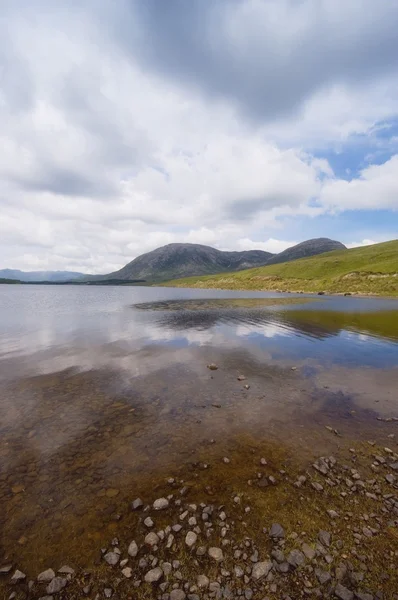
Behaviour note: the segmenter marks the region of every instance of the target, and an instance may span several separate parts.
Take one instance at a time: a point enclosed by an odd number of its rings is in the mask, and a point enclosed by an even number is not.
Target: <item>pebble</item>
[[[42,572],[38,575],[37,580],[39,582],[50,582],[55,576],[55,572],[53,571],[54,570],[50,568]]]
[[[156,499],[153,504],[153,509],[156,510],[163,510],[169,507],[169,501],[165,498],[158,498],[160,499]]]
[[[154,526],[154,523],[151,517],[147,517],[144,521],[144,525],[148,528],[150,528]]]
[[[108,552],[108,553],[104,555],[104,559],[109,565],[114,566],[118,563],[120,559],[120,555],[118,553],[114,552]]]
[[[223,460],[223,461],[225,464],[229,464],[230,463],[230,459],[228,457],[224,457]]]
[[[322,530],[320,530],[318,534],[318,539],[323,546],[329,547],[331,542],[331,535],[329,532]]]
[[[293,567],[296,568],[302,566],[305,562],[305,555],[300,551],[296,549],[293,549],[289,554],[287,558],[287,562]]]
[[[218,562],[220,562],[224,560],[223,552],[220,548],[214,547],[210,547],[208,551],[208,555],[214,560]]]
[[[163,572],[161,568],[159,567],[155,567],[157,568],[152,569],[145,574],[145,581],[148,583],[154,583],[160,580],[163,576]]]
[[[0,574],[7,574],[12,570],[13,566],[12,564],[5,564],[0,566]]]
[[[74,575],[75,572],[74,569],[67,565],[63,565],[58,571],[58,573],[69,575]],[[121,553],[117,550],[119,549],[115,549],[115,552]]]
[[[208,577],[206,575],[202,574],[197,577],[197,585],[200,589],[204,589],[208,588],[210,581]]]
[[[11,579],[11,583],[15,584],[20,582],[26,579],[26,575],[22,572],[20,570],[16,570],[13,575]]]
[[[170,594],[170,600],[185,600],[186,596],[185,592],[183,590],[179,589],[173,589]]]
[[[334,591],[335,596],[341,600],[353,600],[354,596],[353,592],[348,589],[339,583],[338,583]]]
[[[50,582],[46,589],[47,594],[51,595],[52,594],[60,592],[61,590],[67,586],[68,582],[69,581],[65,578],[59,577],[57,576]]]
[[[195,544],[197,540],[197,535],[195,532],[191,531],[190,531],[186,534],[185,543],[189,548],[190,548],[195,545]]]
[[[252,573],[251,574],[253,579],[257,581],[268,575],[272,568],[272,562],[270,561],[266,561],[262,562],[259,562],[254,565],[252,569]]]
[[[130,579],[132,577],[133,573],[132,569],[129,567],[124,567],[126,568],[122,569],[122,573],[126,578]]]
[[[140,498],[136,498],[131,504],[131,509],[135,511],[141,509],[143,506],[143,502]]]
[[[158,535],[154,532],[151,532],[147,534],[145,538],[145,544],[151,547],[158,545],[159,541],[159,539]]]
[[[128,553],[132,558],[136,557],[138,553],[138,547],[137,543],[133,540],[130,544],[128,548]]]
[[[310,546],[309,544],[305,543],[303,543],[301,548],[303,552],[307,559],[312,560],[315,558],[316,554],[316,553],[315,549]]]
[[[283,528],[280,524],[276,523],[274,523],[271,527],[269,532],[269,536],[272,538],[279,539],[283,539],[285,536],[285,532]]]

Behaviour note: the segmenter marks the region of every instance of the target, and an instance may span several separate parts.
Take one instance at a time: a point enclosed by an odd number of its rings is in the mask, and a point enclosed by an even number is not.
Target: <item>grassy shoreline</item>
[[[317,293],[341,294],[348,293],[361,295],[398,296],[398,239],[390,242],[348,250],[331,252],[313,257],[286,263],[255,268],[237,272],[205,276],[197,276],[164,282],[160,285],[168,287],[186,287],[208,289],[224,289],[237,290]]]

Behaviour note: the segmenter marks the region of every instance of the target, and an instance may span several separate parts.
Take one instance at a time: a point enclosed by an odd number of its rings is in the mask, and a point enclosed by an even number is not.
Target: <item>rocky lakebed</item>
[[[333,456],[321,457],[304,469],[288,468],[285,463],[269,465],[266,456],[256,456],[253,449],[251,464],[252,477],[232,489],[228,484],[221,504],[210,485],[200,486],[201,476],[211,474],[212,464],[201,463],[193,466],[189,481],[169,477],[159,483],[164,495],[131,499],[129,506],[120,506],[120,513],[116,519],[115,534],[98,552],[91,569],[79,569],[79,556],[68,565],[49,564],[39,573],[25,572],[23,566],[4,557],[0,569],[3,597],[12,600],[40,599],[44,600],[89,598],[93,600],[125,598],[156,598],[160,600],[259,599],[336,598],[342,600],[398,600],[398,456],[394,434],[390,434],[391,447],[380,447],[370,440]],[[234,470],[234,459],[224,455],[219,461],[217,473]],[[266,505],[272,506],[272,520]]]

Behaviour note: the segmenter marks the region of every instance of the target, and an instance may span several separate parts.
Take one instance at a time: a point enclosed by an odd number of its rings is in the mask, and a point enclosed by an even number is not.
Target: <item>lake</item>
[[[163,288],[90,286],[1,285],[0,290],[0,452],[1,548],[37,570],[54,556],[60,561],[79,552],[82,566],[92,558],[93,539],[100,545],[122,516],[120,507],[172,475],[186,477],[190,466],[228,454],[244,461],[254,448],[284,447],[306,462],[318,452],[333,450],[339,443],[371,439],[384,444],[398,415],[398,300]],[[214,493],[224,485],[213,476]]]

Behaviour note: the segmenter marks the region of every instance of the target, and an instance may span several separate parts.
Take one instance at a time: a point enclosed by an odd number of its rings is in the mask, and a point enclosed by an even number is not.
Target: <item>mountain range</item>
[[[0,279],[10,279],[25,282],[40,282],[44,281],[53,282],[53,283],[70,281],[84,276],[82,272],[68,271],[23,271],[15,269],[9,269],[0,269]]]
[[[175,243],[164,246],[139,256],[119,270],[106,275],[90,277],[91,281],[109,280],[158,282],[198,275],[205,275],[237,271],[278,262],[287,262],[308,256],[312,256],[335,250],[347,249],[341,242],[331,240],[327,238],[319,238],[305,241],[278,254],[274,254],[259,250],[254,250],[237,252],[223,251],[204,245]]]
[[[139,256],[117,271],[103,275],[85,275],[79,272],[63,271],[45,271],[27,272],[9,269],[0,270],[0,278],[18,280],[24,282],[38,282],[47,281],[53,283],[63,283],[67,281],[95,283],[115,282],[119,283],[128,282],[154,283],[193,276],[209,275],[227,272],[235,272],[250,268],[291,261],[306,257],[313,256],[334,250],[343,250],[347,248],[340,242],[325,238],[317,238],[300,243],[278,254],[274,254],[260,250],[236,251],[222,251],[208,246],[197,244],[172,243]]]

